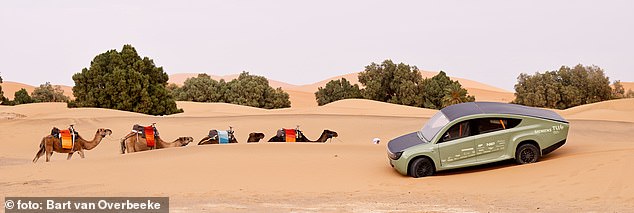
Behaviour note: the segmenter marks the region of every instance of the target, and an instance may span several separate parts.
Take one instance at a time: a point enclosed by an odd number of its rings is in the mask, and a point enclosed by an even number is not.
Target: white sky
[[[120,49],[125,44],[132,44],[142,56],[150,57],[169,74],[192,72],[205,72],[218,75],[233,74],[244,70],[273,79],[295,84],[311,83],[337,75],[360,71],[370,63],[390,59],[431,71],[445,70],[449,75],[478,81],[511,90],[520,72],[530,73],[556,69],[562,65],[595,64],[605,69],[611,80],[634,81],[634,41],[634,1],[381,1],[179,1],[96,1],[74,0],[13,1],[1,0],[0,5],[0,74],[5,80],[37,85],[49,81],[55,84],[73,85],[71,75],[90,65],[93,57],[110,49]]]

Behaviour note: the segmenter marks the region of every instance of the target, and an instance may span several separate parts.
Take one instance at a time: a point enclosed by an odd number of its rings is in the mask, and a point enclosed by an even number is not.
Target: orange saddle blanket
[[[62,148],[65,149],[72,149],[73,147],[73,139],[70,130],[66,129],[64,130],[60,130],[60,135],[62,143]]]
[[[149,127],[144,127],[144,131],[146,142],[148,147],[153,147],[155,146],[154,129],[152,126],[147,126]]]
[[[294,129],[285,129],[285,136],[286,142],[296,142],[296,130]]]

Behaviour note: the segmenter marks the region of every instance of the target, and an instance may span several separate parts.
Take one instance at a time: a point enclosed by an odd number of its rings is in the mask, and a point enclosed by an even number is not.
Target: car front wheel
[[[435,167],[432,161],[427,158],[423,157],[421,158],[415,159],[410,166],[409,171],[410,169],[410,175],[415,178],[430,176],[435,172]]]
[[[531,144],[523,144],[517,148],[515,156],[515,159],[518,164],[525,164],[537,162],[540,156],[540,154],[539,150],[535,145]]]

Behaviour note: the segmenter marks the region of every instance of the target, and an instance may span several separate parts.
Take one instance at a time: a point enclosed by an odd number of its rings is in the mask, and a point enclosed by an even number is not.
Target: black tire
[[[515,156],[516,163],[520,164],[524,164],[533,163],[537,162],[541,155],[540,151],[539,150],[535,145],[531,144],[524,144],[520,146],[519,146],[516,151]]]
[[[410,176],[417,178],[421,177],[430,176],[434,174],[435,170],[435,166],[433,162],[429,159],[424,157],[416,159],[410,164],[409,172],[410,170]]]

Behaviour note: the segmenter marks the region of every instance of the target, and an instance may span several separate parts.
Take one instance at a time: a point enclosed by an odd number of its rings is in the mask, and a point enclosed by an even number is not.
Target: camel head
[[[324,135],[325,133],[328,139],[329,137],[329,139],[334,137],[338,137],[338,133],[334,131],[329,130],[325,129],[327,130],[324,130]]]
[[[181,143],[181,146],[186,146],[190,143],[194,141],[193,137],[180,137],[176,140]]]
[[[113,132],[109,129],[108,129],[101,128],[97,130],[97,134],[98,134],[103,138],[107,136],[107,135],[111,135],[112,133]]]
[[[258,133],[254,132],[249,134],[249,138],[252,138],[257,140],[258,141],[264,138],[266,136],[262,133]]]

